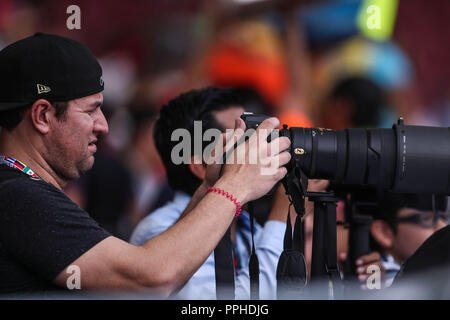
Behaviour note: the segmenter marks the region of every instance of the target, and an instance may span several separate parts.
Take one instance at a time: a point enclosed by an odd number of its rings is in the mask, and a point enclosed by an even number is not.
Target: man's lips
[[[97,140],[93,140],[95,141],[90,142],[88,145],[89,148],[93,148],[94,149],[94,153],[97,149],[97,145],[96,147]]]

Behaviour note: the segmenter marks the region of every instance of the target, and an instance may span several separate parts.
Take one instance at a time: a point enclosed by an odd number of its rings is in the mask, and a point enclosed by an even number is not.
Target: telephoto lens
[[[450,127],[409,126],[404,124],[402,117],[391,129],[375,129],[351,128],[343,130],[334,130],[318,128],[284,127],[279,134],[291,138],[291,151],[292,159],[290,165],[300,168],[309,179],[328,179],[340,183],[352,185],[367,185],[404,193],[421,193],[450,194]]]

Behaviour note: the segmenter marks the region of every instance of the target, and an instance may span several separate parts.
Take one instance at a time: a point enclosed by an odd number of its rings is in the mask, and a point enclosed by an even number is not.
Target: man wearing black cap
[[[290,159],[289,152],[281,152],[290,146],[287,138],[280,138],[276,154],[268,156],[255,165],[243,164],[228,164],[224,166],[223,175],[217,180],[220,165],[209,165],[206,181],[197,191],[193,198],[199,203],[189,205],[192,210],[170,229],[139,247],[131,245],[111,236],[68,198],[61,190],[69,180],[77,178],[93,166],[97,137],[108,132],[108,126],[101,110],[103,83],[101,67],[88,49],[80,43],[60,36],[39,33],[10,45],[0,52],[0,165],[0,294],[40,293],[59,288],[67,288],[72,264],[80,269],[81,289],[148,289],[166,295],[186,282],[211,253],[227,229],[236,212],[240,212],[240,206],[267,193],[286,173],[283,167]],[[240,146],[248,155],[255,148],[270,147],[264,138],[259,144],[246,143]],[[280,123],[273,118],[262,123],[258,130],[267,129],[267,134]],[[274,175],[262,175],[262,163],[268,163],[276,169]],[[234,202],[222,194],[226,192],[234,196]],[[205,195],[206,190],[212,185],[215,189]],[[245,127],[243,121],[239,119],[239,127]]]

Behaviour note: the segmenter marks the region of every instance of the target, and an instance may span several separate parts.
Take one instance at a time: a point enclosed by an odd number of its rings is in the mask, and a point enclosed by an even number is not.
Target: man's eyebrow
[[[94,101],[91,105],[91,107],[101,107],[103,103],[101,100],[96,100],[98,101]]]

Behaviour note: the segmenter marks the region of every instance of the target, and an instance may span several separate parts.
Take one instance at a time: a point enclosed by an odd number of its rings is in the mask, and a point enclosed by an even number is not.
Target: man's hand
[[[381,274],[381,283],[384,283],[385,275],[385,270],[381,262],[381,257],[379,253],[377,252],[372,252],[372,253],[359,257],[356,261],[356,272],[358,276],[358,278],[361,282],[365,282],[367,279],[371,274],[367,269],[372,265],[375,265],[379,267]],[[365,285],[363,285],[364,289]]]
[[[217,181],[220,177],[220,173],[222,166],[222,160],[224,151],[232,147],[231,143],[243,134],[240,133],[245,131],[245,123],[240,119],[236,119],[234,131],[232,135],[227,136],[227,133],[221,133],[221,140],[217,143],[222,143],[222,147],[217,150],[223,151],[215,154],[216,149],[212,150],[211,158],[208,165],[207,165],[205,178],[203,182],[205,189],[213,186]]]
[[[372,273],[368,272],[368,268],[373,265],[376,265],[380,269],[381,275],[381,283],[384,283],[385,277],[385,270],[381,262],[381,257],[379,253],[374,251],[366,255],[360,257],[355,261],[356,267],[356,273],[359,281],[363,283],[361,286],[362,289],[366,289],[365,281],[370,277]],[[339,260],[341,264],[345,261],[347,257],[347,253],[343,252],[339,255]]]
[[[285,151],[290,145],[290,140],[286,137],[280,137],[268,143],[267,138],[273,130],[279,128],[279,121],[275,118],[269,118],[262,122],[254,134],[245,143],[241,143],[229,156],[223,170],[223,175],[215,185],[226,190],[232,190],[232,194],[241,202],[241,205],[264,196],[275,184],[286,175],[287,171],[283,166],[289,162],[291,158],[290,152]],[[228,139],[228,145],[232,145],[244,135],[244,130],[236,130],[233,134],[234,140]],[[238,119],[239,123],[239,128],[245,128],[245,124],[242,119]]]

